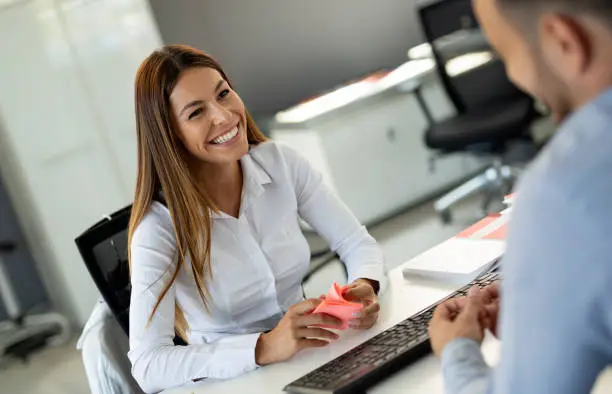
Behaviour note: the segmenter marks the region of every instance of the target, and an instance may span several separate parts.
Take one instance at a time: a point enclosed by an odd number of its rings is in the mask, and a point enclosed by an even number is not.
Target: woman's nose
[[[230,113],[227,109],[222,106],[217,104],[212,104],[210,110],[210,114],[213,125],[217,126],[218,125],[222,125],[230,121]]]

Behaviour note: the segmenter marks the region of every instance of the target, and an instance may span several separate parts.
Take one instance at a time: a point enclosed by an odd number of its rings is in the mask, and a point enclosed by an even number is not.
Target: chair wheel
[[[450,224],[452,221],[452,215],[450,211],[450,210],[446,209],[448,210],[440,211],[439,214],[441,219],[444,224]]]

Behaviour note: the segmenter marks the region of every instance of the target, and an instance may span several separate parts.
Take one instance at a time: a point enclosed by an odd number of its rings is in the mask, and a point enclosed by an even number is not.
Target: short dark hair
[[[595,16],[612,28],[612,5],[609,0],[497,0],[503,10],[520,13],[524,17],[526,13],[536,16],[538,12],[552,10],[570,15],[583,14],[589,14]]]

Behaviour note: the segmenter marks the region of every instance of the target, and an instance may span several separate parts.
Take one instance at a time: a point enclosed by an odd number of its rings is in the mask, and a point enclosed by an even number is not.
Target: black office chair
[[[129,312],[131,288],[129,270],[127,249],[128,237],[128,227],[131,211],[131,205],[114,213],[98,222],[81,234],[74,240],[88,270],[103,298],[125,333],[129,336]]]
[[[492,158],[492,163],[484,172],[453,190],[435,202],[434,207],[446,223],[451,221],[450,207],[479,192],[487,192],[483,207],[486,212],[494,198],[508,193],[520,171],[504,162],[504,154],[512,144],[519,141],[531,143],[530,126],[539,115],[532,99],[511,83],[506,74],[504,65],[491,50],[474,49],[474,37],[482,34],[474,14],[470,0],[439,0],[417,7],[426,40],[430,45],[437,72],[443,87],[456,110],[456,116],[440,121],[434,119],[420,91],[417,91],[417,99],[429,123],[425,136],[425,144],[439,156],[459,152],[470,152]],[[463,73],[451,68],[462,55],[481,56],[488,60],[479,66]]]

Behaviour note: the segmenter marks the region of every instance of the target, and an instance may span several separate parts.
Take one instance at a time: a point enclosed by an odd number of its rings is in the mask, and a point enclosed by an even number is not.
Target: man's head
[[[606,88],[612,86],[612,5],[609,0],[474,0],[475,10],[485,33],[506,64],[509,76],[517,85],[547,104],[558,121],[562,120],[572,111],[594,98]]]

